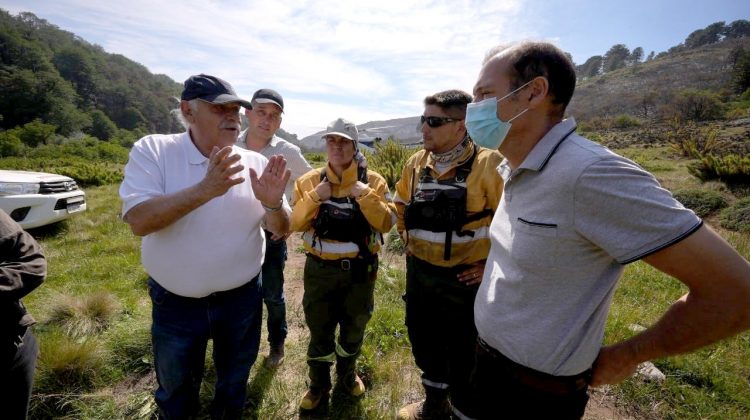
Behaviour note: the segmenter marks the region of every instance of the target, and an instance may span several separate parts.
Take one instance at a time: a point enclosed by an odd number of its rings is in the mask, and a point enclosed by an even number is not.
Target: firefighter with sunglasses
[[[407,247],[406,323],[416,364],[422,371],[422,380],[426,399],[401,408],[397,414],[399,419],[447,419],[453,416],[464,418],[472,416],[468,385],[473,363],[477,332],[474,325],[473,312],[474,301],[490,246],[488,229],[502,193],[503,183],[497,169],[502,159],[498,152],[480,147],[469,138],[464,123],[467,104],[473,101],[471,94],[458,90],[448,90],[426,97],[418,129],[423,135],[423,149],[410,157],[396,186],[397,227]]]
[[[387,183],[382,176],[366,168],[366,162],[358,149],[358,130],[352,122],[339,118],[328,125],[324,135],[328,160],[324,168],[310,171],[295,182],[291,225],[292,231],[303,232],[302,237],[307,256],[303,278],[304,283],[303,308],[310,335],[307,357],[309,369],[309,388],[299,404],[303,411],[313,410],[326,401],[331,389],[330,367],[336,363],[337,385],[356,398],[365,392],[365,385],[356,373],[356,360],[360,352],[366,326],[374,309],[374,289],[378,266],[377,253],[382,242],[382,233],[390,231],[396,218]],[[336,339],[336,327],[340,330]]]

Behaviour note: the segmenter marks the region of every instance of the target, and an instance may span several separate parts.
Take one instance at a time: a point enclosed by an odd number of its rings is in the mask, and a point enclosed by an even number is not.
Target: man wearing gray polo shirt
[[[506,157],[498,169],[504,180],[504,191],[490,229],[491,248],[475,303],[475,321],[479,336],[473,384],[478,398],[480,418],[581,418],[586,407],[588,387],[617,383],[631,375],[640,362],[689,351],[750,328],[750,264],[704,223],[663,189],[654,177],[634,163],[576,134],[576,122],[562,117],[573,93],[576,79],[573,65],[561,50],[545,42],[526,42],[489,51],[474,88],[475,101],[467,107],[466,127],[473,140],[482,146],[497,149]],[[654,325],[624,342],[602,347],[603,331],[615,287],[626,263],[641,260],[683,282],[690,289]]]
[[[257,152],[270,159],[273,155],[280,155],[286,159],[287,167],[291,172],[290,182],[286,185],[285,196],[290,202],[294,181],[312,169],[297,146],[274,135],[280,127],[284,110],[284,100],[277,91],[270,89],[260,89],[254,93],[250,103],[252,107],[244,109],[248,122],[248,128],[238,136],[237,145],[243,148]],[[264,363],[268,368],[277,368],[284,360],[284,342],[287,335],[286,309],[284,291],[284,268],[287,255],[286,235],[274,235],[266,230],[266,243],[265,256],[262,269],[263,299],[268,312],[267,317],[268,340],[270,347],[270,352]]]

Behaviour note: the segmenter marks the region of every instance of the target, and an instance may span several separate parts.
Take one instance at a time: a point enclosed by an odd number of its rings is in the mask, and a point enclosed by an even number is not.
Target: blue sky
[[[750,20],[750,0],[650,0],[613,1],[601,0],[380,0],[375,2],[346,0],[245,1],[201,0],[130,0],[126,1],[56,0],[0,0],[0,7],[14,14],[26,10],[113,53],[121,54],[146,66],[151,72],[164,74],[181,83],[191,74],[206,73],[221,77],[232,83],[240,95],[249,98],[257,88],[268,87],[278,90],[287,102],[282,128],[303,137],[322,129],[332,120],[341,116],[357,123],[418,115],[423,111],[422,98],[441,90],[457,88],[471,92],[485,52],[494,45],[522,39],[550,40],[571,54],[578,65],[593,55],[603,55],[613,44],[622,43],[632,49],[641,46],[646,55],[652,50],[658,53],[682,42],[690,32],[718,21]]]

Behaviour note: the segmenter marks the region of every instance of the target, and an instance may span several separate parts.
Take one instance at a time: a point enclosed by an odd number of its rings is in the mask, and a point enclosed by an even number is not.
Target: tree
[[[86,107],[94,103],[96,91],[96,84],[94,80],[94,76],[96,72],[91,56],[81,48],[67,47],[55,53],[53,62],[61,76],[70,82],[81,99],[81,106]]]
[[[652,50],[647,57],[645,61],[650,61],[654,59],[655,55],[655,51]]]
[[[630,57],[630,50],[623,44],[616,44],[610,48],[604,56],[603,63],[603,72],[605,73],[625,67],[627,59]]]
[[[48,143],[49,140],[53,138],[56,130],[54,125],[44,123],[39,119],[35,119],[35,120],[24,125],[20,128],[12,130],[24,144],[30,147],[35,147],[39,145]]]
[[[644,92],[639,102],[640,107],[644,118],[648,118],[650,114],[653,114],[653,111],[656,105],[656,102],[659,95],[655,90],[649,90]]]
[[[101,140],[109,140],[117,134],[117,127],[109,118],[105,113],[100,110],[94,110],[89,113],[92,121],[91,128],[86,132],[89,134]]]
[[[642,47],[636,47],[631,53],[627,61],[630,66],[635,65],[641,62],[643,55],[644,52]]]
[[[590,57],[583,65],[576,67],[578,77],[584,79],[595,76],[601,74],[603,58],[599,55]]]
[[[737,38],[746,37],[750,36],[750,21],[742,19],[733,22],[725,29],[724,35],[728,38]]]
[[[684,43],[686,48],[694,48],[715,43],[721,41],[726,31],[726,26],[724,21],[720,21],[712,24],[703,29],[696,30],[689,34]]]
[[[739,47],[737,49],[733,50],[730,58],[733,63],[731,77],[731,82],[734,92],[739,93],[745,92],[750,86],[750,51],[745,51],[743,48]]]

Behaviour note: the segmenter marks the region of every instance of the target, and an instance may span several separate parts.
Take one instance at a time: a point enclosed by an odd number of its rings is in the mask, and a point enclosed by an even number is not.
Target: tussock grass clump
[[[57,393],[61,391],[78,392],[90,389],[97,383],[97,379],[106,365],[106,354],[100,346],[99,342],[95,340],[81,340],[75,341],[64,334],[51,334],[44,336],[45,340],[40,340],[41,348],[35,387],[38,392],[45,393],[52,391]]]
[[[720,222],[721,226],[727,229],[743,233],[750,233],[750,196],[737,201],[737,202],[722,211],[720,217]]]
[[[83,337],[100,332],[106,328],[110,322],[120,311],[120,304],[113,295],[105,291],[99,291],[83,297],[76,297],[65,295],[61,296],[53,305],[47,323],[60,326],[65,333],[72,337]]]
[[[673,196],[686,207],[692,210],[700,217],[705,217],[714,212],[727,206],[727,201],[719,192],[715,191],[699,189],[688,189],[676,191]]]

